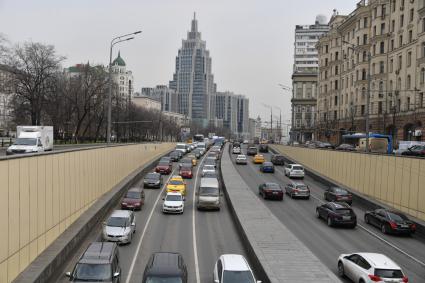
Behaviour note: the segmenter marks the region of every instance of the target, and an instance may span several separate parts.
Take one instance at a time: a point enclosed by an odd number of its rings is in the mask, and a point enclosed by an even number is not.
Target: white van
[[[9,146],[6,152],[6,155],[20,154],[27,153],[36,153],[40,152],[49,151],[53,149],[53,126],[17,126],[17,138],[13,145]]]
[[[203,209],[213,209],[220,210],[220,189],[219,184],[217,178],[202,178],[200,185],[196,194],[196,201],[198,210]]]

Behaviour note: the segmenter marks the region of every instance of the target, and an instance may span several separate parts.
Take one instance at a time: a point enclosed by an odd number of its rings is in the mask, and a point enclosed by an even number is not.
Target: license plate
[[[401,226],[401,228],[408,228],[410,226],[403,224],[399,226]]]
[[[273,195],[277,195],[279,193],[277,192],[273,192]]]
[[[339,199],[343,200],[347,200],[349,198],[345,197],[340,197]]]
[[[351,216],[343,216],[343,220],[350,220],[351,218]]]

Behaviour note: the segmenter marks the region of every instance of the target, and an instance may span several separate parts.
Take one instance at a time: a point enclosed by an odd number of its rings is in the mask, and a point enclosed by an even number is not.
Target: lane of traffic
[[[315,208],[320,202],[318,195],[321,188],[314,180],[308,180],[307,183],[312,188],[312,194],[317,198],[310,200],[293,200],[286,198],[283,203],[271,201],[267,201],[267,204],[275,215],[289,228],[327,265],[336,273],[336,260],[339,254],[352,251],[374,251],[384,253],[388,255],[403,266],[413,282],[417,282],[425,278],[423,267],[413,260],[398,252],[391,246],[373,236],[363,229],[356,228],[355,230],[340,228],[331,228],[327,227],[325,222],[316,219],[315,214]],[[237,170],[247,182],[254,192],[258,193],[258,185],[265,182],[274,182],[284,185],[291,181],[283,175],[281,169],[277,169],[275,174],[259,173],[259,165],[253,165],[249,157],[248,166],[237,166]],[[406,240],[411,242],[407,246],[414,245],[417,247],[423,247],[423,243],[413,238],[404,238],[395,238],[400,241]],[[270,161],[270,154],[265,154],[266,159]],[[409,251],[416,255],[415,249]],[[423,252],[419,252],[420,256]]]

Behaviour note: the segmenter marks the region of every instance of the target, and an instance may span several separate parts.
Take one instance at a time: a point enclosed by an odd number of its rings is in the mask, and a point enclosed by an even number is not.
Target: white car
[[[399,266],[393,261],[385,255],[376,253],[354,253],[352,254],[341,254],[338,259],[338,274],[341,276],[346,276],[354,282],[374,283],[379,282],[390,282],[399,283],[408,282],[408,279]]]
[[[115,210],[106,221],[103,226],[103,231],[102,236],[105,241],[108,241],[122,243],[131,243],[133,235],[136,229],[136,223],[135,216],[133,211],[127,210]]]
[[[206,175],[205,174],[205,173],[210,172],[214,173],[215,171],[215,166],[213,165],[204,165],[202,169],[202,176]]]
[[[186,144],[182,143],[178,143],[176,146],[175,150],[177,151],[181,151],[183,154],[183,155],[187,153],[188,149],[188,146]]]
[[[284,167],[285,176],[287,176],[290,178],[304,178],[305,175],[304,168],[302,165],[298,164],[289,164]]]
[[[242,164],[246,165],[247,163],[247,157],[244,155],[238,155],[236,159],[236,164]]]
[[[236,282],[257,283],[261,283],[261,281],[256,281],[253,273],[246,259],[242,255],[234,254],[225,254],[220,256],[215,265],[213,277],[214,277],[214,283],[232,283]]]
[[[235,154],[240,154],[241,152],[241,151],[240,147],[234,147],[232,151],[234,155]]]
[[[183,214],[184,210],[184,202],[185,200],[181,193],[175,192],[170,192],[166,194],[166,196],[162,199],[164,200],[162,209],[163,213],[179,213]]]

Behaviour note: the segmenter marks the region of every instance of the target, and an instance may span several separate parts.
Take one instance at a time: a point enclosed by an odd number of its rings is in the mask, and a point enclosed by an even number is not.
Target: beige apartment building
[[[363,0],[358,3],[356,9],[349,15],[340,15],[335,11],[329,23],[330,31],[320,38],[317,46],[319,54],[319,93],[317,99],[317,139],[338,143],[342,142],[342,135],[346,133],[365,132],[366,110],[369,106],[370,132],[393,135],[395,141],[406,140],[425,140],[425,105],[424,101],[425,81],[425,0]],[[367,96],[370,92],[370,102],[367,106]]]

